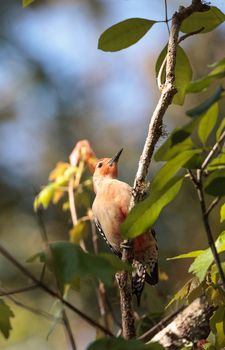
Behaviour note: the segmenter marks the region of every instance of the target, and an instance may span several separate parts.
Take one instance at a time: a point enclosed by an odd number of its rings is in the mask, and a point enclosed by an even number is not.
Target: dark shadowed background
[[[159,95],[156,84],[154,66],[158,55],[166,43],[168,35],[165,23],[155,25],[140,42],[126,50],[115,53],[106,53],[96,49],[100,33],[114,23],[130,17],[141,17],[159,20],[165,19],[164,0],[61,0],[37,1],[31,6],[23,10],[19,0],[1,0],[0,5],[0,224],[0,242],[17,258],[22,262],[42,248],[40,232],[33,209],[34,192],[47,182],[49,172],[59,160],[66,161],[76,142],[81,139],[88,139],[99,157],[111,156],[123,146],[124,150],[120,163],[120,178],[132,184],[145,138],[149,120]],[[186,185],[180,195],[162,214],[156,225],[160,256],[160,268],[169,275],[169,281],[161,281],[156,288],[147,288],[141,311],[161,311],[171,296],[188,278],[188,274],[184,273],[186,262],[167,262],[165,258],[195,249],[204,249],[207,245],[202,227],[198,202],[191,186]],[[63,328],[59,324],[47,341],[46,336],[53,323],[11,304],[16,316],[13,320],[13,329],[10,339],[6,341],[0,334],[0,349],[15,350],[42,349],[66,349]],[[183,43],[192,64],[195,79],[208,71],[207,65],[221,59],[224,53],[225,25],[221,26],[212,32],[192,37]],[[44,217],[50,240],[68,239],[68,230],[71,224],[68,214],[62,214],[60,206],[48,208]],[[188,121],[185,111],[210,95],[216,89],[214,84],[207,92],[197,96],[187,96],[184,106],[171,106],[164,121],[166,133]],[[96,303],[93,285],[83,283],[81,293],[73,292],[72,296],[75,304],[96,318]],[[29,283],[9,263],[0,257],[0,283],[9,289]],[[95,330],[72,315],[72,325],[80,350],[95,336]],[[17,300],[50,311],[55,309],[53,302],[41,292],[35,291],[18,296]],[[168,4],[169,18],[181,2],[169,0]],[[219,232],[218,224],[219,218],[215,213],[212,225],[215,235]],[[223,0],[211,2],[225,13],[225,4]],[[150,178],[160,164],[151,164]],[[39,265],[30,267],[35,273],[40,270]],[[183,6],[190,1],[182,1]]]

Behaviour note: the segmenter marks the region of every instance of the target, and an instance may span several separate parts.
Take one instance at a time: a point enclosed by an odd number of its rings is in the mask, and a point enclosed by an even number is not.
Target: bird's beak
[[[108,164],[111,165],[114,163],[117,163],[123,150],[123,148],[115,154],[110,160]]]

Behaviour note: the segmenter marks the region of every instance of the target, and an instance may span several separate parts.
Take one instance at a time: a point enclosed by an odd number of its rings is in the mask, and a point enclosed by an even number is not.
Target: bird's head
[[[122,149],[116,153],[112,158],[105,158],[99,159],[99,160],[96,165],[94,173],[94,179],[96,178],[103,177],[116,178],[118,173],[118,161],[123,149]]]

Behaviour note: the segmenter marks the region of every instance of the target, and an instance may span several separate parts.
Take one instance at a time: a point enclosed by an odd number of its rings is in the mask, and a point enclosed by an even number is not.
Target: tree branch
[[[213,308],[209,306],[204,296],[194,301],[174,318],[173,321],[151,339],[151,342],[158,342],[166,348],[164,349],[173,350],[178,350],[186,346],[192,346],[196,345],[197,341],[201,339],[206,339],[208,335],[210,330],[209,325],[209,319],[212,314]]]
[[[179,11],[173,14],[171,28],[168,43],[166,69],[166,78],[161,95],[151,118],[149,125],[149,129],[139,163],[134,183],[134,189],[130,205],[130,209],[139,201],[143,199],[143,195],[146,186],[145,181],[155,147],[162,133],[162,124],[163,118],[177,91],[174,85],[175,77],[175,69],[178,38],[181,24],[188,16],[197,11],[204,11],[210,8],[206,5],[202,4],[201,0],[193,0],[191,5],[188,8],[180,7]],[[122,323],[123,337],[127,339],[133,338],[135,335],[134,319],[133,312],[132,298],[131,277],[131,273],[123,272],[119,274],[118,282],[120,293],[120,300],[122,319]],[[130,262],[133,260],[133,248],[131,239],[123,241],[122,260]]]
[[[207,157],[205,159],[202,165],[201,170],[204,170],[207,166],[211,160],[215,155],[220,148],[222,144],[225,140],[225,129],[224,131],[221,135],[219,139],[215,144],[212,149],[209,153]]]

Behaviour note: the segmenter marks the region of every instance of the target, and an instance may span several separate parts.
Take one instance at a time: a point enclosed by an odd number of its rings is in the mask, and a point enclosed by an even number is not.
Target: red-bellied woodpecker
[[[117,164],[122,151],[122,149],[112,158],[104,158],[99,160],[95,168],[93,179],[94,188],[96,196],[92,207],[96,225],[98,228],[101,234],[113,252],[120,257],[122,252],[121,244],[123,240],[120,231],[120,226],[127,216],[132,194],[132,189],[127,183],[117,180],[118,169]],[[154,231],[150,229],[134,239],[134,259],[133,264],[134,270],[132,274],[132,289],[137,298],[138,304],[139,304],[145,281],[153,285],[158,282],[158,263],[157,265],[158,254],[157,243],[155,237]]]

